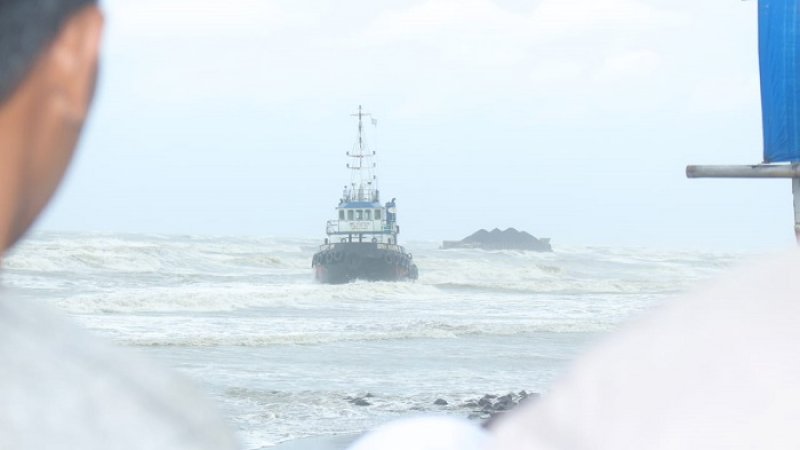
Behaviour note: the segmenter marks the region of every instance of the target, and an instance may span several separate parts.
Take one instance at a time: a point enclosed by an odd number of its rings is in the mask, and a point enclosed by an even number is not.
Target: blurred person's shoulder
[[[0,448],[149,449],[235,449],[237,445],[226,425],[210,406],[187,381],[141,358],[133,351],[114,347],[95,338],[74,324],[67,318],[42,306],[12,298],[0,292],[0,430]]]
[[[800,252],[794,251],[768,261],[736,269],[703,288],[668,303],[608,339],[574,365],[567,376],[539,401],[509,415],[494,426],[495,449],[510,450],[532,449],[715,448],[800,448],[800,436],[795,432],[800,419],[800,360],[796,356],[800,340],[800,294],[796,281],[800,265]]]

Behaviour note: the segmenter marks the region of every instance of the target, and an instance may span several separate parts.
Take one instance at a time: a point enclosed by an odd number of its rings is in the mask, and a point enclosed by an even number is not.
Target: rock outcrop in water
[[[539,394],[533,393],[529,393],[523,390],[518,393],[511,393],[501,396],[488,394],[479,399],[468,401],[462,406],[471,410],[469,419],[482,421],[484,426],[488,426],[501,415],[517,407],[523,403],[534,400],[539,398]]]
[[[513,392],[503,395],[487,394],[479,398],[464,400],[453,400],[449,401],[440,397],[427,405],[419,404],[410,408],[413,411],[443,411],[462,412],[468,419],[480,422],[483,426],[487,427],[495,420],[507,412],[514,409],[523,404],[538,399],[541,395],[523,390],[517,393]],[[363,395],[349,396],[343,398],[350,404],[360,407],[374,407],[379,409],[384,408],[397,400],[389,401],[373,394],[367,393]]]
[[[519,250],[543,252],[551,252],[552,248],[550,244],[550,239],[546,238],[539,239],[524,231],[519,231],[513,228],[509,228],[503,231],[496,228],[490,232],[484,229],[478,231],[460,241],[444,241],[442,249],[461,248],[475,248],[489,250]]]

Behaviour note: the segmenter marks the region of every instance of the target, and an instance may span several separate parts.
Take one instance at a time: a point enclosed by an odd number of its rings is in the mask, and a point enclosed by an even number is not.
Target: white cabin
[[[330,243],[337,243],[342,242],[396,244],[399,227],[396,221],[396,215],[394,201],[383,205],[377,202],[365,202],[361,201],[349,202],[343,201],[337,208],[338,220],[330,220],[327,225],[327,233]]]

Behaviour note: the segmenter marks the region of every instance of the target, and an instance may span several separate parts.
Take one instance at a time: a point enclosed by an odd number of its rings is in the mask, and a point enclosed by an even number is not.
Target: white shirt
[[[115,450],[149,449],[190,450],[225,450],[239,448],[230,432],[218,415],[186,381],[151,364],[131,352],[102,343],[63,318],[38,306],[3,298],[0,302],[0,449],[50,449]]]
[[[713,285],[671,303],[611,338],[576,364],[569,375],[538,403],[530,405],[500,421],[495,428],[494,450],[565,449],[800,449],[800,253],[793,252],[771,262],[736,271]]]

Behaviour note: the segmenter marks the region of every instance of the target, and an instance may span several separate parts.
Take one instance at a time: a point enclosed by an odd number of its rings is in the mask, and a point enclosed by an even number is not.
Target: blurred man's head
[[[91,102],[97,71],[100,37],[103,21],[95,0],[0,0],[0,253],[12,245],[30,226],[50,199],[62,177],[76,145]]]

